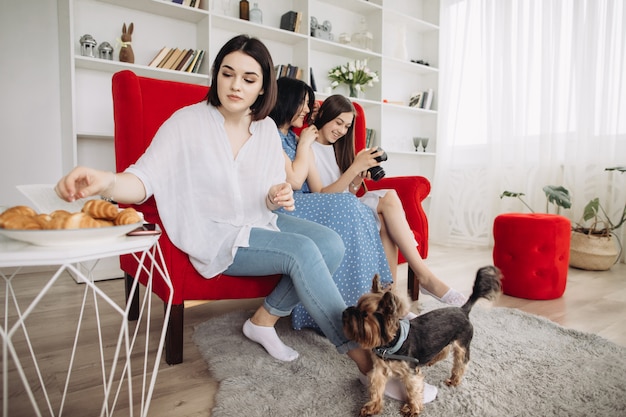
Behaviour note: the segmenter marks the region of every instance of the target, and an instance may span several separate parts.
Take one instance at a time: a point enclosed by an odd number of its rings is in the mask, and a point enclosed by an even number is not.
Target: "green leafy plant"
[[[568,209],[571,207],[571,200],[569,191],[565,187],[559,186],[548,185],[543,187],[543,190],[546,195],[546,207],[545,212],[549,213],[550,204],[553,204],[556,208],[556,213],[559,214],[561,208]],[[535,212],[526,202],[522,197],[525,195],[524,193],[505,191],[500,196],[501,199],[505,197],[512,197],[517,198],[533,213]]]

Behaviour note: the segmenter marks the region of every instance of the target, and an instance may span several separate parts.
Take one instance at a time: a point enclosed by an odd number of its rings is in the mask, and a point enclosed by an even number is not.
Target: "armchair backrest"
[[[112,93],[114,100],[116,170],[122,172],[142,155],[161,125],[178,109],[201,101],[206,97],[209,87],[155,79],[136,76],[132,71],[124,70],[113,75]]]
[[[354,126],[354,140],[355,152],[359,152],[366,147],[366,120],[365,113],[362,107],[356,102],[352,102],[357,114],[353,122]]]

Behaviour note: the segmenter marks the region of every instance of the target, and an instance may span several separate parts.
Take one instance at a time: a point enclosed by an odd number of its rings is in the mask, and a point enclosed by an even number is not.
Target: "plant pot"
[[[619,253],[615,238],[611,235],[607,236],[599,236],[573,231],[570,244],[570,256],[569,265],[573,267],[586,270],[601,271],[610,269],[618,259]]]

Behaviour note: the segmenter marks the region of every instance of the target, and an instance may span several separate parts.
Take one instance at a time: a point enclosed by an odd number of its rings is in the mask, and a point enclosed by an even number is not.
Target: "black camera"
[[[377,181],[381,179],[385,176],[385,173],[384,169],[380,166],[376,166],[368,169],[368,171],[370,174],[371,178],[375,181]],[[377,148],[377,149],[370,153],[375,153],[379,151],[383,151],[382,155],[376,157],[375,160],[378,162],[382,162],[387,160],[387,155],[382,148]]]

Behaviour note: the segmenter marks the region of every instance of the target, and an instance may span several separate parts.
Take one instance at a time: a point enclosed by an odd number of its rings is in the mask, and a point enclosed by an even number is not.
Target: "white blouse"
[[[325,145],[316,141],[311,145],[315,156],[315,164],[323,186],[326,186],[335,182],[340,178],[341,172],[336,161],[335,153],[333,145]],[[348,192],[347,188],[342,192]]]
[[[202,102],[178,110],[161,126],[147,150],[127,171],[137,176],[144,184],[148,198],[154,195],[163,224],[172,242],[180,249],[188,254],[193,265],[202,276],[210,278],[224,271],[232,262],[238,247],[248,247],[250,231],[253,227],[277,230],[276,215],[266,207],[266,196],[271,186],[286,181],[283,151],[275,122],[269,118],[251,123],[250,130],[252,135],[240,150],[235,160],[224,127],[223,115],[213,106]]]

